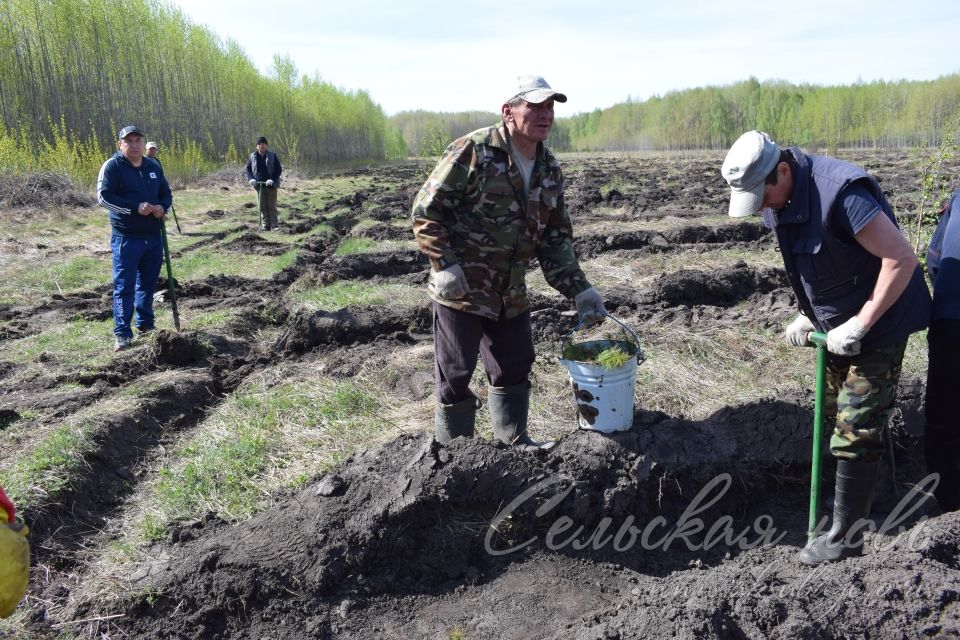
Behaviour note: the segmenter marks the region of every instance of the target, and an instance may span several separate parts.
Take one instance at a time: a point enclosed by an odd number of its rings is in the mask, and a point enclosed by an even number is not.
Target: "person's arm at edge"
[[[572,224],[566,210],[563,191],[564,183],[561,175],[557,207],[551,213],[541,242],[536,251],[545,279],[549,285],[572,300],[579,294],[592,286],[580,267],[573,248],[573,237]]]
[[[881,259],[881,266],[873,292],[856,315],[858,319],[865,329],[869,330],[897,300],[906,289],[918,265],[917,259],[910,244],[887,215],[877,215],[853,237],[863,248],[873,255]]]
[[[459,203],[469,181],[474,173],[472,160],[473,154],[472,146],[460,148],[451,145],[446,150],[435,168],[419,191],[412,207],[412,218],[413,232],[420,249],[428,258],[434,271],[439,271],[457,261],[456,255],[451,247],[446,227],[450,210],[455,209]]]

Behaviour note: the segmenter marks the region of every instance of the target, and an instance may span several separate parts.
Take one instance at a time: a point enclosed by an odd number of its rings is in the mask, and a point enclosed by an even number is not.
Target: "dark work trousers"
[[[500,387],[520,384],[528,380],[535,357],[529,310],[512,319],[491,320],[481,316],[455,310],[433,301],[433,328],[435,359],[435,376],[437,399],[442,404],[451,405],[476,396],[468,389],[479,355],[490,385]]]
[[[960,370],[960,320],[942,319],[932,321],[928,331],[929,360],[925,404],[926,425],[924,447],[928,470],[940,474],[940,483],[934,493],[943,510],[960,510],[960,412],[956,400]]]
[[[257,188],[262,191],[260,197],[261,201],[260,203],[261,207],[262,223],[265,230],[272,230],[278,228],[277,191],[277,187],[269,187],[262,185]]]

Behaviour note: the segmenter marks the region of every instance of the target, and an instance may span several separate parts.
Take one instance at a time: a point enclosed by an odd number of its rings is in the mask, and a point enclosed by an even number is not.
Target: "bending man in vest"
[[[500,108],[502,123],[475,131],[451,143],[416,197],[412,213],[414,235],[431,264],[429,291],[432,299],[436,389],[435,438],[443,444],[458,436],[473,437],[478,400],[468,387],[479,356],[482,360],[488,378],[488,404],[494,433],[502,442],[527,449],[548,448],[552,443],[537,443],[526,434],[531,384],[529,378],[535,355],[525,277],[529,261],[536,256],[547,283],[575,302],[580,318],[588,324],[601,321],[606,314],[601,296],[587,280],[576,259],[572,244],[572,227],[564,203],[562,173],[556,157],[543,145],[553,125],[555,102],[566,102],[566,95],[552,90],[543,77],[519,76],[506,92]]]
[[[787,273],[801,311],[786,330],[786,338],[794,347],[807,345],[809,332],[826,332],[829,355],[827,377],[828,414],[836,414],[830,448],[838,460],[833,521],[829,532],[812,540],[800,554],[801,563],[815,565],[862,553],[863,521],[869,514],[889,415],[892,411],[908,335],[927,327],[932,303],[917,260],[876,180],[857,166],[832,158],[808,155],[797,148],[782,149],[763,132],[751,131],[738,138],[728,153],[721,170],[731,189],[730,216],[739,217],[763,211],[764,224],[775,232]]]

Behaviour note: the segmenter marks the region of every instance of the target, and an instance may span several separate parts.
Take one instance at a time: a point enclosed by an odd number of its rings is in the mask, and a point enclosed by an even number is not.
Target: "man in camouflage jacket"
[[[566,95],[553,91],[542,77],[519,76],[501,107],[502,123],[475,131],[451,143],[419,192],[413,206],[413,230],[421,249],[431,262],[429,291],[432,299],[437,399],[435,438],[443,444],[458,436],[473,437],[478,400],[468,387],[479,356],[488,377],[488,401],[494,433],[503,442],[529,448],[548,446],[532,441],[526,433],[530,391],[529,375],[535,358],[525,277],[529,261],[536,257],[549,284],[576,303],[581,319],[589,324],[601,321],[606,313],[600,294],[591,286],[579,266],[572,245],[572,227],[563,201],[563,179],[559,164],[543,143],[552,127],[554,101],[566,102]]]

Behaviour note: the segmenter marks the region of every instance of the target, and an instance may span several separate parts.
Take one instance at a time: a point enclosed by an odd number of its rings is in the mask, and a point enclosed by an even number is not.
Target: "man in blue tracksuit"
[[[788,278],[797,297],[800,313],[785,331],[788,342],[795,346],[807,345],[809,332],[826,333],[828,412],[836,415],[830,447],[838,461],[832,526],[829,532],[812,540],[800,554],[799,561],[813,566],[862,553],[863,522],[869,515],[889,415],[893,411],[903,356],[909,335],[927,327],[932,303],[913,249],[898,228],[896,218],[876,179],[859,167],[836,159],[806,154],[796,147],[783,149],[762,132],[750,131],[741,136],[729,150],[721,171],[731,188],[730,215],[736,217],[763,211],[764,223],[775,233]]]
[[[154,329],[153,295],[163,261],[162,227],[164,215],[172,204],[172,195],[162,169],[158,162],[144,156],[144,133],[137,127],[132,125],[122,128],[118,135],[118,151],[102,165],[97,183],[98,203],[108,210],[112,229],[111,243],[113,262],[113,311],[115,326],[115,352],[130,347],[133,335],[131,324],[135,309],[137,314],[137,329],[142,334]]]

